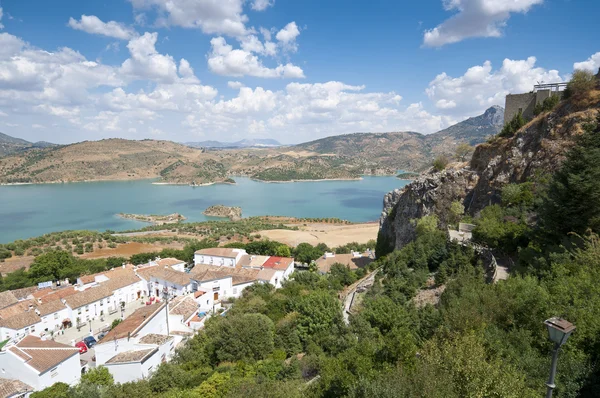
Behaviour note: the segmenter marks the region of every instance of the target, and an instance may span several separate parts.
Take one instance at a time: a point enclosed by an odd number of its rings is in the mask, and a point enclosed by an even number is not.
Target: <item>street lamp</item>
[[[567,340],[576,327],[566,320],[556,317],[545,320],[544,323],[548,330],[550,340],[554,343],[550,375],[547,384],[547,391],[546,398],[551,398],[555,387],[555,383],[554,385],[558,355],[559,351],[562,345],[566,343]]]

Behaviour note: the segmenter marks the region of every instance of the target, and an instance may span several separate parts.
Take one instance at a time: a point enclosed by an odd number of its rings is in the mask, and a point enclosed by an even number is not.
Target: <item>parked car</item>
[[[86,353],[88,350],[88,348],[85,342],[84,341],[80,341],[75,344],[75,347],[79,348],[80,355],[81,354]]]
[[[97,340],[92,336],[88,336],[83,339],[83,341],[86,345],[88,348],[92,348],[95,344],[96,346]]]
[[[108,333],[106,332],[102,332],[97,335],[97,339],[98,341],[102,340],[102,338]]]

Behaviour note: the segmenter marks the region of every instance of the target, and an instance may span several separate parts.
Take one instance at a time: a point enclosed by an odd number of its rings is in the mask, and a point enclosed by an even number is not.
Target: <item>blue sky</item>
[[[560,0],[442,0],[407,1],[171,0],[49,1],[27,0],[4,0],[0,1],[0,131],[33,141],[42,140],[64,143],[109,137],[170,139],[175,141],[234,140],[245,138],[274,138],[284,143],[294,143],[336,134],[370,131],[415,131],[430,133],[484,111],[490,105],[503,105],[506,93],[528,91],[536,81],[565,81],[574,68],[597,70],[600,65],[600,47],[593,33],[600,3]]]

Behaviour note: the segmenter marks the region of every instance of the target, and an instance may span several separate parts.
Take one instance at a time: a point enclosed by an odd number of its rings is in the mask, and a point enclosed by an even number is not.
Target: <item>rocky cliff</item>
[[[559,168],[566,152],[573,142],[573,138],[581,133],[583,124],[595,119],[600,111],[600,91],[593,91],[586,100],[566,101],[552,112],[540,115],[530,122],[510,138],[495,137],[477,147],[469,164],[464,167],[451,168],[437,173],[430,172],[418,178],[400,190],[395,190],[385,195],[380,220],[380,239],[383,245],[393,249],[400,249],[414,238],[415,228],[415,220],[424,216],[435,214],[439,217],[442,229],[446,227],[449,207],[453,201],[461,201],[467,213],[475,216],[487,205],[499,202],[502,187],[509,183],[522,183],[541,173],[552,173]]]

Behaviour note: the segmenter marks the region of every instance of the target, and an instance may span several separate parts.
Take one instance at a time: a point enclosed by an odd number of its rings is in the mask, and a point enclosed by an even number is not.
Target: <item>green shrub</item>
[[[581,95],[593,89],[598,85],[598,81],[593,73],[588,71],[580,70],[576,70],[573,75],[567,86],[566,90],[564,92],[564,97],[568,98]]]
[[[536,105],[534,109],[534,115],[539,115],[539,114],[553,110],[559,103],[560,99],[559,95],[551,95],[551,96],[547,98],[541,103]]]
[[[512,137],[516,132],[526,124],[526,121],[523,116],[522,112],[518,112],[513,118],[512,120],[506,123],[501,131],[498,135],[499,137],[508,138]]]
[[[441,171],[445,169],[449,163],[449,161],[447,157],[443,155],[439,155],[434,161],[433,163],[433,167],[437,172]]]

